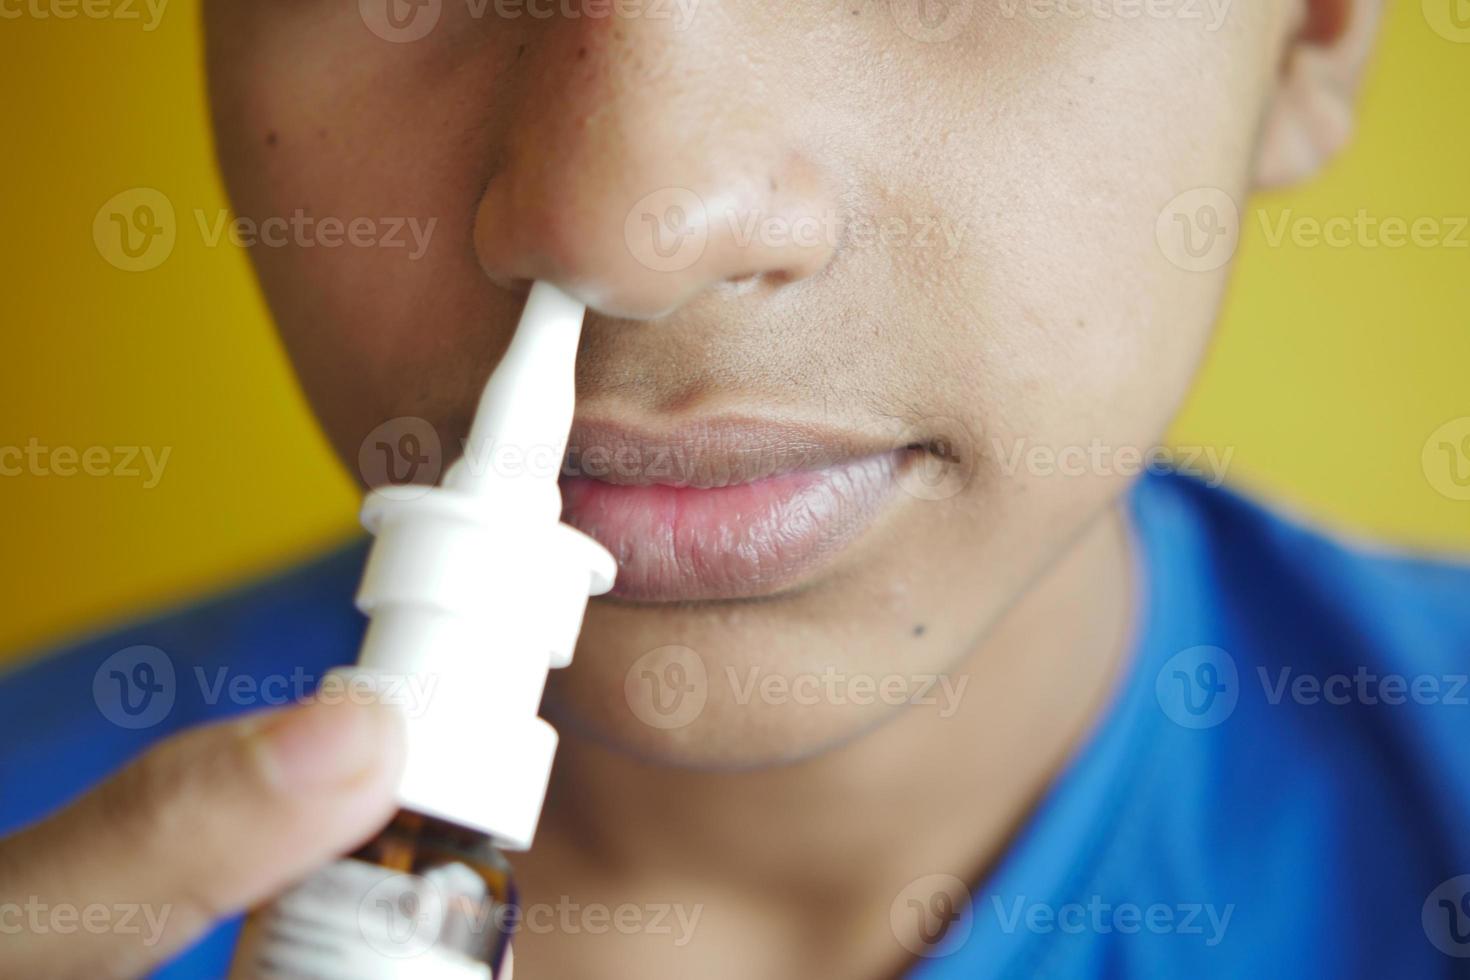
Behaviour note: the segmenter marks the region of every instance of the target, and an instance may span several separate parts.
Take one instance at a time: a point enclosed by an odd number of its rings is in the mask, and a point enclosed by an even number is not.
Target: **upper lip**
[[[641,486],[655,485],[707,489],[745,484],[791,472],[820,469],[846,461],[893,451],[897,447],[846,431],[798,423],[751,418],[719,418],[683,424],[667,432],[654,433],[598,419],[578,419],[571,430],[564,473],[570,476],[584,476],[614,485]]]

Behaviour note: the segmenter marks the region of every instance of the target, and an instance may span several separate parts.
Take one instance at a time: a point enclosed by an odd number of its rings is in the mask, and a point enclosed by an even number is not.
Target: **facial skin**
[[[949,9],[955,36],[938,40],[910,3],[788,4],[704,0],[687,18],[666,4],[638,16],[569,16],[446,1],[431,32],[408,43],[385,41],[352,3],[215,0],[206,6],[209,62],[220,159],[238,213],[261,221],[275,215],[438,219],[424,255],[383,247],[255,248],[252,254],[272,310],[312,404],[342,457],[354,466],[365,436],[391,418],[426,418],[450,447],[464,436],[476,393],[510,337],[528,280],[553,279],[593,304],[577,369],[578,415],[662,434],[726,417],[821,427],[880,449],[922,446],[870,528],[794,582],[753,598],[682,603],[593,602],[574,669],[555,676],[547,709],[561,724],[655,760],[699,767],[758,767],[839,745],[896,712],[892,705],[741,703],[728,678],[771,674],[909,678],[962,668],[1003,614],[1124,492],[1128,477],[1108,470],[1069,477],[1006,467],[1017,447],[1156,446],[1204,351],[1228,270],[1186,271],[1155,236],[1160,212],[1182,191],[1214,187],[1242,202],[1251,188],[1262,130],[1280,128],[1285,54],[1306,26],[1341,15],[1344,4],[1239,3],[1210,31],[1208,19],[1033,15],[1028,4],[963,3]],[[673,644],[695,651],[710,683],[699,717],[672,729],[644,723],[623,694],[628,673],[649,652]],[[660,272],[637,229],[691,198],[706,206],[708,243],[688,266]],[[821,232],[805,245],[739,231],[764,218]]]
[[[732,424],[757,464],[799,453],[806,438],[895,463],[871,520],[794,545],[769,535],[755,564],[726,561],[751,541],[717,533],[671,565],[680,602],[629,594],[592,602],[573,668],[554,673],[544,708],[563,736],[536,847],[515,863],[528,902],[673,903],[705,914],[687,947],[654,935],[518,934],[521,969],[548,976],[644,976],[894,976],[931,937],[889,916],[925,872],[977,882],[1104,705],[1126,652],[1137,589],[1117,503],[1131,481],[1116,465],[1065,476],[1014,463],[1018,449],[1144,451],[1158,443],[1206,348],[1229,268],[1192,269],[1173,214],[1199,221],[1199,193],[1243,202],[1253,185],[1305,178],[1344,143],[1377,12],[1377,0],[1287,0],[1215,5],[1225,16],[1104,17],[1096,4],[1050,5],[992,0],[784,3],[702,0],[696,7],[572,5],[442,5],[393,7],[412,34],[414,12],[439,11],[430,31],[401,44],[380,3],[212,0],[205,8],[213,105],[222,171],[239,215],[435,220],[427,249],[255,247],[251,258],[308,396],[341,457],[356,470],[365,438],[393,419],[425,419],[453,458],[483,382],[510,338],[528,280],[550,279],[591,305],[576,371],[580,441],[681,441],[695,465],[722,457]],[[922,695],[925,676],[947,672],[953,699],[897,707],[875,687]],[[619,539],[623,581],[647,584],[650,541]],[[687,489],[646,512],[693,514],[719,491]],[[659,713],[676,688],[698,688],[704,703]],[[566,484],[567,501],[622,492],[594,484]],[[799,527],[817,506],[787,512],[779,528]]]

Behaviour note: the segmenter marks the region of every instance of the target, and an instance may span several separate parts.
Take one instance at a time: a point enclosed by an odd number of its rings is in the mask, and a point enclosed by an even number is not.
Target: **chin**
[[[867,665],[833,663],[830,659],[835,637],[826,643],[806,637],[811,650],[821,649],[828,659],[822,664],[759,641],[762,631],[752,631],[747,644],[715,643],[708,632],[665,622],[664,628],[612,634],[600,627],[585,631],[572,667],[552,674],[542,711],[566,738],[585,740],[653,765],[709,771],[740,771],[794,764],[839,749],[909,709],[901,689],[884,696],[864,679],[855,691],[850,679],[876,676]],[[744,622],[750,609],[722,614]]]

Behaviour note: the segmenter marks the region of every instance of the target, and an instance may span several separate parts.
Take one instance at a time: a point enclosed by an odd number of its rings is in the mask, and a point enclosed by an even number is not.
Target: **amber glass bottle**
[[[230,980],[374,980],[411,977],[420,980],[487,980],[498,977],[518,914],[516,893],[508,864],[486,835],[410,810],[400,810],[388,826],[358,851],[319,870],[247,919],[234,959]]]

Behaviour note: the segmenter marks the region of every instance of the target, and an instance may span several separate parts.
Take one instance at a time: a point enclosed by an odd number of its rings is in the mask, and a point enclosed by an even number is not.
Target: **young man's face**
[[[579,469],[598,478],[567,481],[568,518],[601,538],[622,560],[622,593],[590,609],[575,669],[555,677],[549,709],[562,721],[648,755],[696,765],[751,765],[816,752],[892,712],[892,692],[962,663],[997,617],[1120,494],[1180,402],[1209,334],[1227,271],[1206,254],[1219,193],[1243,200],[1293,16],[1292,3],[1168,4],[1169,16],[992,0],[772,3],[756,0],[596,0],[303,2],[214,0],[207,13],[215,117],[225,176],[240,216],[358,220],[358,243],[333,246],[326,225],[252,252],[273,311],[313,405],[342,456],[357,470],[365,440],[393,440],[426,419],[453,458],[481,386],[511,334],[528,279],[552,278],[592,303],[578,368]],[[777,674],[816,697],[748,687]],[[866,698],[863,679],[895,689]]]

